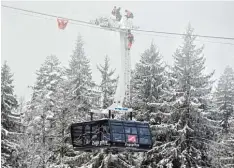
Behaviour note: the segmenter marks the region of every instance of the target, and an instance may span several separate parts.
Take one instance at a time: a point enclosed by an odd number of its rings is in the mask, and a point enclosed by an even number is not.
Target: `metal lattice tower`
[[[131,76],[131,63],[130,50],[126,49],[125,60],[125,67],[124,78],[124,82],[126,87],[125,92],[125,102],[128,106],[130,102],[130,82],[131,78],[130,80]]]
[[[97,24],[104,28],[105,29],[113,31],[118,32],[120,36],[120,50],[121,50],[120,54],[121,62],[121,66],[119,78],[116,91],[114,97],[114,101],[112,105],[105,110],[121,111],[130,112],[133,110],[129,108],[131,103],[130,98],[130,93],[131,87],[130,89],[131,66],[131,62],[130,51],[132,51],[128,49],[128,30],[134,29],[138,29],[137,27],[133,26],[132,19],[126,19],[126,17],[122,17],[122,20],[119,22],[114,21],[113,18],[100,18],[95,20],[97,21],[92,21],[92,23]]]
[[[121,106],[126,105],[128,106],[130,102],[130,82],[131,68],[131,64],[130,49],[129,51],[127,46],[128,42],[127,35],[127,31],[125,28],[125,31],[120,31],[120,40],[121,58],[121,69],[118,83],[117,88],[114,99],[114,104],[111,106],[118,107],[123,107]]]

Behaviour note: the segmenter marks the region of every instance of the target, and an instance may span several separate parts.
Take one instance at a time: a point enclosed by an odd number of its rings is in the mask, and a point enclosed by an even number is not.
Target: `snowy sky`
[[[15,92],[19,97],[24,96],[27,100],[30,96],[31,90],[26,86],[34,84],[36,77],[35,73],[40,67],[48,55],[55,54],[60,60],[65,67],[67,65],[75,45],[75,41],[79,33],[83,36],[85,43],[85,49],[86,55],[90,58],[93,74],[93,79],[100,83],[100,75],[96,68],[96,63],[103,63],[105,55],[109,55],[111,61],[111,65],[119,71],[120,69],[120,46],[119,35],[116,33],[68,23],[68,27],[63,31],[58,29],[56,19],[49,20],[20,14],[21,12],[10,10],[12,9],[1,8],[2,20],[1,31],[2,39],[1,48],[1,63],[6,59],[14,75]],[[27,9],[80,20],[88,21],[94,19],[99,16],[109,16],[114,5],[133,11],[134,15],[134,24],[140,26],[141,29],[150,29],[158,31],[184,33],[185,29],[189,22],[195,29],[195,33],[203,35],[234,37],[234,2],[152,2],[136,2],[132,1],[126,2],[121,1],[117,2],[112,1],[76,2],[42,2],[14,2],[6,1],[1,4]],[[172,64],[173,60],[172,55],[181,43],[180,37],[168,35],[153,36],[149,34],[141,33],[136,33],[131,55],[132,67],[139,61],[140,55],[150,44],[152,40],[158,46],[161,53],[168,64]],[[211,72],[212,70],[216,70],[215,78],[219,77],[227,64],[234,67],[234,45],[228,45],[206,42],[209,41],[234,43],[234,41],[208,39],[198,38],[197,45],[205,44],[204,54],[206,58],[207,72]]]

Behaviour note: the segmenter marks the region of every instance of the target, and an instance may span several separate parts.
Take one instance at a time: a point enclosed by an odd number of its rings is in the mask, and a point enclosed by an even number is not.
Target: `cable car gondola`
[[[123,103],[131,108],[130,93],[130,86],[131,66],[130,51],[126,47],[128,43],[128,38],[126,38],[126,32],[133,28],[132,22],[129,22],[129,18],[116,23],[114,20],[113,22],[108,18],[101,18],[95,20],[92,24],[97,24],[101,26],[108,27],[105,29],[112,29],[117,30],[120,34],[121,66],[121,70],[115,94],[113,103],[111,106],[104,110],[105,114],[109,110],[109,118],[98,120],[93,121],[93,112],[91,112],[91,121],[87,122],[77,123],[71,125],[71,137],[74,150],[89,151],[100,149],[105,149],[117,151],[117,152],[127,150],[139,152],[142,151],[147,151],[152,149],[152,136],[150,130],[149,123],[146,122],[132,121],[132,109],[123,107]],[[126,113],[130,112],[130,120],[119,120],[111,118],[111,111],[117,112]],[[103,112],[97,111],[99,114]]]
[[[111,149],[115,150],[120,151],[128,150],[138,152],[143,152],[152,149],[152,136],[150,130],[149,124],[147,122],[143,122],[128,120],[119,120],[107,118],[108,119],[104,119],[93,121],[86,122],[71,124],[71,134],[72,142],[74,150],[85,151],[90,151],[102,148]]]

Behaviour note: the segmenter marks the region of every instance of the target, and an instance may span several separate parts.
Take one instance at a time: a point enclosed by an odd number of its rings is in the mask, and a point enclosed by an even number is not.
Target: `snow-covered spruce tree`
[[[195,36],[193,36],[193,30],[189,24],[184,38],[184,43],[176,51],[174,55],[174,63],[171,81],[172,87],[174,91],[172,93],[174,94],[171,100],[171,106],[172,108],[170,118],[167,124],[172,124],[175,132],[167,137],[166,141],[148,153],[147,160],[149,165],[153,158],[157,164],[151,166],[156,167],[174,167],[172,168],[180,167],[184,168],[201,167],[210,167],[210,159],[207,153],[207,142],[206,140],[210,138],[209,127],[210,123],[202,116],[208,109],[208,103],[209,96],[212,86],[211,78],[213,73],[206,75],[204,73],[205,65],[205,60],[203,55],[201,55],[203,47],[199,48],[194,44]],[[151,152],[156,152],[157,154],[152,158]]]
[[[162,57],[159,52],[155,44],[151,43],[151,45],[141,56],[140,62],[136,64],[135,72],[133,72],[132,87],[132,103],[135,110],[138,111],[136,116],[138,120],[145,121],[149,121],[151,125],[160,125],[163,119],[167,118],[168,114],[168,110],[169,106],[167,102],[168,100],[167,98],[169,94],[169,90],[168,77],[167,69],[165,65],[162,60]]]
[[[56,120],[55,127],[53,133],[56,138],[53,144],[53,156],[50,158],[48,166],[51,168],[56,167],[61,167],[66,165],[68,167],[79,167],[83,164],[90,160],[90,153],[82,152],[77,152],[73,151],[73,147],[71,146],[70,135],[70,131],[69,127],[71,123],[86,121],[89,117],[88,113],[91,107],[92,87],[96,86],[92,81],[92,79],[89,60],[87,58],[84,51],[82,36],[78,36],[76,43],[75,50],[74,50],[69,63],[69,66],[66,70],[66,79],[57,87],[57,93],[52,97],[55,101],[53,108],[53,115]]]
[[[14,110],[18,107],[18,103],[14,94],[14,87],[12,83],[13,79],[12,80],[13,75],[11,72],[10,68],[5,62],[1,68],[1,167],[5,168],[16,167],[20,167],[21,165],[19,161],[18,155],[20,148],[18,138],[18,134],[20,130],[21,125],[20,120],[20,114],[14,113]]]
[[[32,98],[30,104],[27,109],[26,114],[27,118],[24,120],[27,121],[26,135],[33,141],[37,155],[33,157],[29,164],[34,166],[36,165],[42,167],[46,167],[46,163],[49,159],[52,153],[51,148],[51,142],[53,138],[50,134],[53,129],[53,115],[52,108],[54,105],[54,100],[50,98],[56,93],[56,88],[58,84],[62,79],[62,69],[60,66],[60,62],[56,56],[51,55],[47,57],[45,61],[37,72],[37,78],[35,86],[33,86],[33,93]],[[30,144],[32,142],[26,142]],[[33,162],[33,164],[30,163]]]
[[[102,104],[102,108],[105,109],[111,105],[113,101],[113,96],[115,92],[116,88],[116,83],[117,79],[113,78],[113,73],[114,75],[115,70],[111,70],[110,67],[109,57],[106,55],[104,62],[104,65],[98,65],[97,67],[100,72],[102,76],[102,80],[100,86],[103,96]]]
[[[132,103],[134,108],[142,110],[141,117],[139,117],[143,120],[147,120],[148,122],[151,117],[155,121],[155,117],[151,116],[151,112],[157,112],[157,108],[154,106],[156,106],[158,102],[159,104],[164,102],[167,79],[165,71],[165,65],[163,65],[162,58],[156,46],[152,43],[151,42],[151,46],[141,55],[141,59],[139,63],[136,64],[136,66],[133,77],[132,82],[133,91],[132,96]]]
[[[136,67],[133,73],[132,86],[132,101],[133,107],[137,113],[136,114],[136,118],[141,121],[150,121],[152,133],[153,137],[154,145],[157,149],[157,146],[163,144],[167,139],[168,135],[173,133],[173,128],[168,122],[170,115],[170,105],[168,102],[170,99],[169,83],[167,70],[165,65],[162,60],[162,57],[159,52],[156,46],[151,42],[151,46],[142,54],[140,62],[136,64]],[[141,167],[146,167],[151,165],[153,167],[157,165],[157,160],[152,159],[149,163],[146,157],[142,163]],[[152,157],[158,153],[155,150],[149,154],[148,157]]]
[[[222,118],[222,122],[221,125],[223,128],[223,133],[227,133],[226,134],[230,131],[230,121],[228,121],[232,118],[233,114],[234,98],[234,72],[232,68],[228,66],[228,67],[225,68],[224,73],[220,78],[219,81],[218,86],[215,93],[215,101],[217,105]]]
[[[173,118],[175,121],[175,125],[178,131],[178,136],[174,142],[175,148],[172,153],[174,154],[173,165],[181,165],[181,167],[210,167],[210,159],[207,153],[207,142],[203,139],[208,139],[210,125],[206,118],[203,117],[203,113],[209,110],[208,107],[208,103],[212,86],[213,81],[211,81],[212,73],[208,75],[204,74],[205,64],[205,59],[203,55],[202,56],[203,47],[197,48],[193,41],[197,38],[193,35],[193,28],[189,25],[187,29],[186,35],[184,37],[184,42],[180,48],[175,52],[174,57],[175,60],[173,70],[174,75],[175,79],[175,86],[174,84],[175,94],[174,100],[175,113]]]
[[[23,107],[18,106],[21,108],[19,109],[22,115],[21,116],[21,120],[23,127],[23,135],[20,137],[19,142],[21,149],[19,153],[20,160],[22,164],[22,168],[33,168],[38,163],[36,159],[39,157],[37,152],[39,151],[36,149],[40,147],[39,143],[35,144],[35,138],[34,134],[30,134],[29,132],[30,127],[29,122],[31,122],[33,114],[32,114],[28,112],[32,112],[28,109],[30,106],[30,101],[29,101],[22,104]],[[31,131],[33,131],[32,129]]]
[[[86,56],[84,50],[84,43],[82,37],[79,35],[76,42],[75,50],[74,50],[72,56],[71,54],[71,59],[69,63],[69,68],[67,69],[67,73],[68,79],[70,82],[70,99],[73,103],[74,104],[70,107],[75,111],[76,111],[76,116],[79,118],[84,118],[88,111],[90,111],[91,105],[90,100],[89,102],[91,92],[91,88],[95,85],[92,81],[92,78],[90,66],[90,62]]]
[[[55,92],[55,89],[60,80],[63,73],[63,71],[60,65],[61,64],[58,58],[54,55],[49,55],[51,56],[47,56],[46,59],[38,71],[36,72],[37,76],[36,83],[33,89],[32,101],[38,97],[39,96],[40,98],[41,92],[44,90],[42,89],[47,89],[48,91]]]
[[[71,158],[74,159],[75,154],[73,150],[72,145],[70,141],[70,131],[69,126],[74,122],[74,114],[70,111],[69,107],[72,102],[68,99],[69,95],[69,88],[68,81],[63,80],[65,81],[59,83],[56,88],[56,93],[51,96],[51,100],[52,99],[54,103],[52,108],[51,109],[53,116],[52,129],[50,133],[51,140],[50,147],[52,152],[51,156],[48,161],[47,166],[48,168],[71,167],[68,165],[74,166],[76,166],[72,164],[75,162],[70,162]],[[68,157],[68,159],[65,158]]]
[[[224,71],[223,75],[220,77],[217,88],[216,89],[214,98],[217,108],[217,118],[220,122],[220,126],[223,129],[219,132],[217,132],[217,138],[218,146],[217,144],[213,145],[213,148],[216,148],[216,152],[217,153],[213,152],[215,154],[213,158],[213,167],[233,167],[234,165],[234,72],[232,68],[228,66],[227,66]]]

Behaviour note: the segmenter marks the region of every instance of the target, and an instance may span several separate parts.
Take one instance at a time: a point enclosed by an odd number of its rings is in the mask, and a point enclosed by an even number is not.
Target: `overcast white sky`
[[[107,53],[111,60],[111,65],[119,71],[120,67],[120,55],[119,38],[118,33],[69,24],[64,31],[58,30],[56,19],[48,20],[40,18],[19,14],[19,12],[4,8],[1,8],[2,19],[1,26],[2,43],[1,62],[7,61],[14,75],[15,92],[19,97],[24,95],[27,100],[30,96],[31,90],[26,87],[29,85],[33,85],[35,81],[36,77],[35,73],[40,67],[48,55],[55,54],[60,60],[65,67],[67,65],[75,45],[76,38],[79,33],[83,36],[85,43],[85,49],[86,55],[90,58],[93,74],[93,79],[100,83],[100,75],[96,68],[96,63],[103,63],[104,57]],[[185,29],[189,22],[195,30],[195,34],[217,36],[234,37],[234,2],[144,2],[136,2],[132,1],[126,2],[121,1],[117,2],[112,1],[100,2],[96,1],[92,2],[47,2],[2,2],[2,4],[46,13],[87,21],[94,19],[99,16],[109,15],[114,5],[133,11],[134,15],[134,24],[139,26],[142,29],[170,32],[184,33]],[[204,54],[206,58],[207,72],[211,72],[212,70],[216,70],[215,78],[219,77],[227,65],[234,67],[234,45],[228,45],[206,42],[209,41],[217,41],[234,43],[233,41],[206,39],[199,38],[198,45],[205,44]],[[181,43],[181,39],[174,36],[166,35],[170,37],[154,36],[140,33],[135,35],[135,42],[131,51],[132,68],[139,61],[140,55],[150,44],[153,39],[158,47],[165,61],[170,64],[173,63],[172,55]]]

